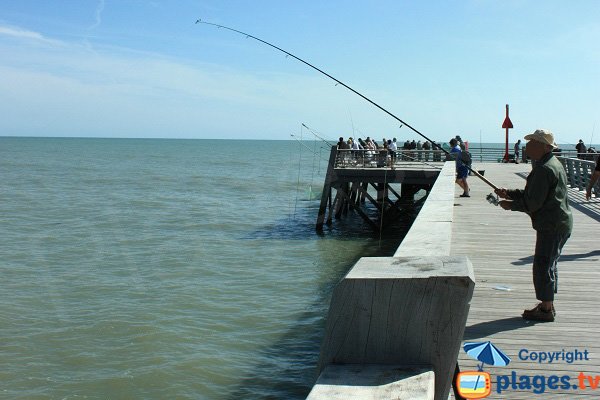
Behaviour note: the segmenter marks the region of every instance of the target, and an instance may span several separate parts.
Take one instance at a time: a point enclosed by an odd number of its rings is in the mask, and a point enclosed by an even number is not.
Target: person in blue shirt
[[[467,178],[469,173],[469,169],[462,161],[461,154],[462,156],[462,151],[457,139],[453,137],[449,143],[451,147],[450,153],[453,159],[455,159],[456,165],[456,182],[463,190],[463,194],[460,195],[460,197],[470,197],[470,191],[469,186],[467,182]]]

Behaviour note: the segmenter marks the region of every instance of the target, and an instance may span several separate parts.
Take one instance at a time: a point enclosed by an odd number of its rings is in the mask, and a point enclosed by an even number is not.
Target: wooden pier
[[[555,299],[556,321],[552,323],[536,323],[523,320],[520,315],[525,308],[532,308],[536,303],[532,280],[532,266],[535,237],[529,218],[525,213],[507,211],[489,204],[484,198],[492,189],[478,179],[470,178],[471,198],[456,197],[454,204],[451,247],[451,255],[467,255],[473,264],[476,283],[464,337],[464,341],[491,341],[511,358],[509,365],[502,367],[485,366],[484,370],[492,375],[492,392],[488,399],[569,399],[600,398],[600,291],[597,286],[600,281],[600,197],[586,202],[584,193],[576,185],[568,191],[574,220],[572,236],[565,246],[558,264],[558,292]],[[521,188],[525,186],[525,178],[531,169],[531,164],[491,164],[477,165],[485,170],[485,177],[500,187]],[[564,360],[541,363],[528,357],[531,352],[563,352],[588,351],[589,360],[577,360],[571,363]],[[537,378],[538,388],[525,389],[526,384],[511,386],[498,393],[497,376],[511,376],[514,370],[518,379],[533,380],[535,376],[545,377],[544,389],[541,378]],[[477,362],[462,351],[458,354],[461,371],[477,370]],[[554,389],[548,387],[548,378],[554,376],[570,376],[570,389],[562,388],[562,382]],[[585,389],[571,387],[579,384],[580,372],[584,375]],[[501,378],[501,384],[505,385],[505,378]]]
[[[460,316],[454,322],[464,328],[463,343],[490,341],[510,357],[512,361],[505,367],[485,365],[483,369],[491,375],[491,392],[488,399],[532,399],[537,398],[570,399],[600,398],[600,294],[596,282],[600,282],[600,197],[587,202],[581,188],[589,174],[591,161],[582,167],[569,166],[570,160],[563,160],[572,184],[569,194],[574,220],[573,232],[563,251],[558,267],[559,287],[555,302],[557,317],[554,323],[538,323],[523,320],[520,313],[536,304],[531,272],[535,238],[529,217],[523,213],[506,211],[489,203],[485,198],[493,189],[475,177],[470,177],[471,198],[460,198],[458,186],[454,184],[453,167],[449,162],[440,171],[431,191],[411,229],[390,261],[383,258],[372,262],[393,264],[409,257],[464,257],[473,270],[475,285],[472,295],[451,296],[447,302],[454,304],[458,300],[471,300],[463,309],[469,314],[465,324]],[[377,320],[371,316],[385,315],[386,303],[354,306],[349,299],[362,296],[358,290],[357,295],[345,297],[341,307],[331,308],[328,320],[336,324],[339,318],[355,321],[355,316],[365,313],[363,325],[348,328],[335,337],[324,342],[321,351],[322,356],[354,335],[353,329],[362,330]],[[332,398],[332,391],[345,390],[337,398],[353,398],[360,385],[351,382],[356,371],[371,368],[373,362],[383,364],[392,356],[384,354],[383,361],[371,361],[348,372],[337,371],[336,379],[322,375],[309,398]],[[523,189],[531,164],[475,163],[474,168],[485,171],[486,178],[500,187]],[[406,377],[393,382],[400,388],[396,394],[383,390],[387,385],[369,383],[360,387],[377,398],[404,398],[401,391],[412,385]],[[435,357],[424,360],[435,371],[436,399],[448,389],[438,385],[441,381],[449,382],[448,371],[435,366]],[[477,371],[480,363],[466,354],[461,347],[456,360],[461,371]],[[439,345],[440,333],[433,325],[422,331],[422,336],[431,336],[434,340],[421,342],[421,349]],[[369,279],[397,279],[401,271],[386,269],[379,264],[380,275]],[[379,326],[386,341],[397,334],[389,322]],[[411,375],[426,388],[428,379],[422,373]],[[407,296],[405,303],[394,303],[398,311],[410,306],[411,297]],[[558,356],[552,363],[539,361],[541,354]],[[364,343],[357,340],[357,349],[364,348],[372,335],[367,335]],[[411,350],[400,343],[394,355]],[[456,353],[458,343],[442,351]],[[394,363],[402,365],[406,357],[394,358]],[[368,261],[360,259],[355,268],[360,269]],[[432,268],[428,270],[433,278],[440,271]],[[352,270],[345,279],[354,279]],[[439,313],[440,321],[448,316]],[[415,298],[420,303],[427,298]]]
[[[413,205],[415,193],[422,189],[428,192],[435,181],[443,165],[439,152],[415,153],[404,156],[400,152],[397,158],[391,159],[386,151],[338,150],[334,146],[331,150],[316,226],[319,231],[323,229],[323,224],[331,225],[333,218],[340,219],[351,209],[359,214],[375,231],[400,214],[403,206]],[[375,217],[369,212],[368,207],[376,210]]]

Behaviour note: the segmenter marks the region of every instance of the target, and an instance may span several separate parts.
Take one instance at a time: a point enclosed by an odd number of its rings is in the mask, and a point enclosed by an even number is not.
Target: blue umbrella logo
[[[508,356],[503,353],[502,351],[489,341],[484,342],[468,342],[464,344],[463,349],[469,356],[483,363],[478,368],[479,371],[483,371],[483,365],[488,364],[494,366],[505,366],[509,364],[511,360]]]

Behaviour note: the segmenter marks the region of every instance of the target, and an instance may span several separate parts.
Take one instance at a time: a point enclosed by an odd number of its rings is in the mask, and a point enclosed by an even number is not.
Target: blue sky
[[[300,132],[302,122],[328,138],[353,136],[396,137],[401,140],[418,137],[389,116],[317,72],[263,44],[225,30],[194,23],[199,18],[250,33],[283,48],[335,76],[435,140],[445,140],[457,134],[473,142],[504,142],[504,131],[501,127],[507,102],[515,128],[510,133],[510,142],[539,127],[553,130],[559,143],[572,144],[579,140],[600,142],[600,1],[516,1],[316,1],[68,0],[0,0],[0,136],[43,136],[286,139]]]

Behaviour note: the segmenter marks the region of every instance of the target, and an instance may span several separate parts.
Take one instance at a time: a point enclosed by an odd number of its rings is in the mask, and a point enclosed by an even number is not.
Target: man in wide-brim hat
[[[533,227],[536,232],[536,242],[533,266],[533,281],[537,299],[541,302],[532,309],[524,311],[522,315],[524,319],[548,322],[554,321],[556,314],[554,304],[554,296],[557,291],[557,262],[563,247],[570,236],[572,229],[573,221],[568,202],[567,178],[563,165],[553,154],[552,150],[557,148],[552,132],[544,129],[539,129],[524,137],[527,142],[525,152],[533,160],[537,162],[527,178],[527,182],[524,189],[509,190],[504,188],[496,189],[498,196],[506,200],[500,201],[500,206],[506,210],[526,212],[531,218]]]

